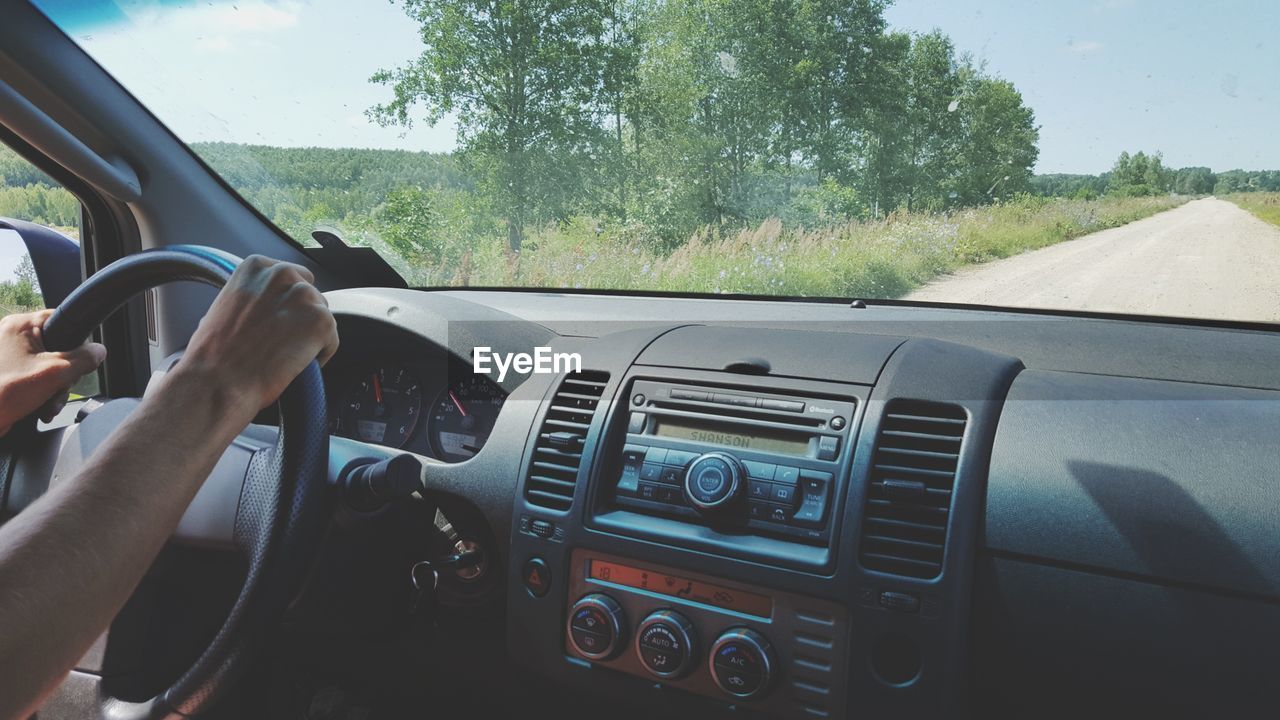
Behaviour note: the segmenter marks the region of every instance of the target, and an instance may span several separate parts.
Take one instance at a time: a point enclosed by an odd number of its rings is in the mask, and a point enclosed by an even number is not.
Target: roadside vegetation
[[[0,317],[10,314],[30,312],[44,307],[35,271],[29,256],[24,255],[13,272],[13,280],[0,281]]]
[[[1250,193],[1235,193],[1226,195],[1222,198],[1227,200],[1246,210],[1265,222],[1280,226],[1280,192],[1252,192]]]
[[[944,213],[895,212],[879,220],[856,220],[817,229],[787,228],[776,217],[754,227],[725,232],[706,229],[669,254],[654,253],[619,231],[601,231],[599,224],[584,223],[533,230],[514,275],[499,242],[474,254],[466,280],[472,285],[518,285],[557,288],[608,288],[668,291],[869,298],[897,298],[937,276],[968,264],[1001,258],[1137,220],[1182,204],[1190,197],[1138,197],[1091,200],[1050,199],[1023,195],[998,204]]]

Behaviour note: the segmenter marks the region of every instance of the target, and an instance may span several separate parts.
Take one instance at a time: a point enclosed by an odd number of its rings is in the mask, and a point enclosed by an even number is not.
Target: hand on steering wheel
[[[155,286],[183,279],[225,287],[203,320],[179,363],[152,388],[158,394],[194,392],[216,400],[204,405],[214,414],[199,415],[222,432],[218,442],[225,443],[264,406],[277,401],[281,425],[273,448],[261,435],[243,436],[226,449],[207,485],[217,480],[216,490],[203,505],[191,529],[179,523],[177,536],[204,546],[221,546],[244,555],[248,566],[243,586],[220,630],[200,657],[168,688],[145,702],[123,701],[100,688],[96,704],[103,718],[132,719],[190,716],[206,710],[243,672],[260,640],[279,620],[300,586],[329,519],[327,406],[317,360],[327,360],[337,348],[336,324],[307,269],[254,257],[237,267],[238,259],[209,248],[178,246],[132,255],[108,266],[77,288],[43,326],[44,349],[54,352],[77,348],[94,327],[133,296]],[[72,435],[62,443],[53,478],[74,478],[95,461],[94,448],[110,441],[114,430],[139,407],[139,400],[124,398],[106,403],[67,431]],[[165,428],[152,423],[150,431],[162,444]],[[166,455],[175,464],[182,463],[180,450]],[[181,408],[183,396],[162,402]],[[29,417],[23,429],[33,429],[34,419]]]

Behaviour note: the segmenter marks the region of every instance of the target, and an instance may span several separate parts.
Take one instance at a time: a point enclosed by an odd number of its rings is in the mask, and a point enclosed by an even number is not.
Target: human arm
[[[232,439],[313,359],[327,360],[337,348],[336,325],[308,270],[251,257],[240,266],[201,323],[181,361],[152,388],[126,421],[115,430],[78,474],[53,484],[49,492],[0,529],[0,668],[0,718],[21,718],[33,711],[101,633],[124,604],[180,520],[186,508]]]
[[[106,356],[106,350],[101,344],[90,342],[68,352],[48,352],[43,347],[41,329],[53,310],[44,310],[31,313],[10,315],[0,319],[0,436],[7,434],[16,422],[38,410],[41,418],[48,421],[62,408],[69,388],[77,379],[98,367]]]

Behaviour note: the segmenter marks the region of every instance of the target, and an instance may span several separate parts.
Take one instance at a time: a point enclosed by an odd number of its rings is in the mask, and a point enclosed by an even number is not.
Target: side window
[[[0,143],[0,316],[35,311],[46,307],[35,266],[20,233],[7,227],[15,221],[33,223],[53,231],[79,245],[81,234],[81,209],[79,201],[50,177],[4,145]],[[81,379],[72,390],[73,395],[92,396],[99,392],[99,375],[95,373]],[[79,281],[79,268],[67,265],[55,268],[41,268],[44,273],[55,272],[68,276],[73,284]]]

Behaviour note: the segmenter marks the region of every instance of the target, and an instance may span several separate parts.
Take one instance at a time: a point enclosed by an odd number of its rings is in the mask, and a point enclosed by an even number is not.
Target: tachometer
[[[450,384],[440,395],[432,408],[430,432],[432,446],[438,458],[450,462],[458,462],[471,458],[483,447],[490,435],[506,396],[502,389],[484,377],[472,376]]]
[[[411,370],[399,365],[389,365],[372,369],[362,380],[348,391],[342,411],[342,423],[346,434],[360,440],[400,448],[404,446],[414,431],[421,413],[421,383]]]

